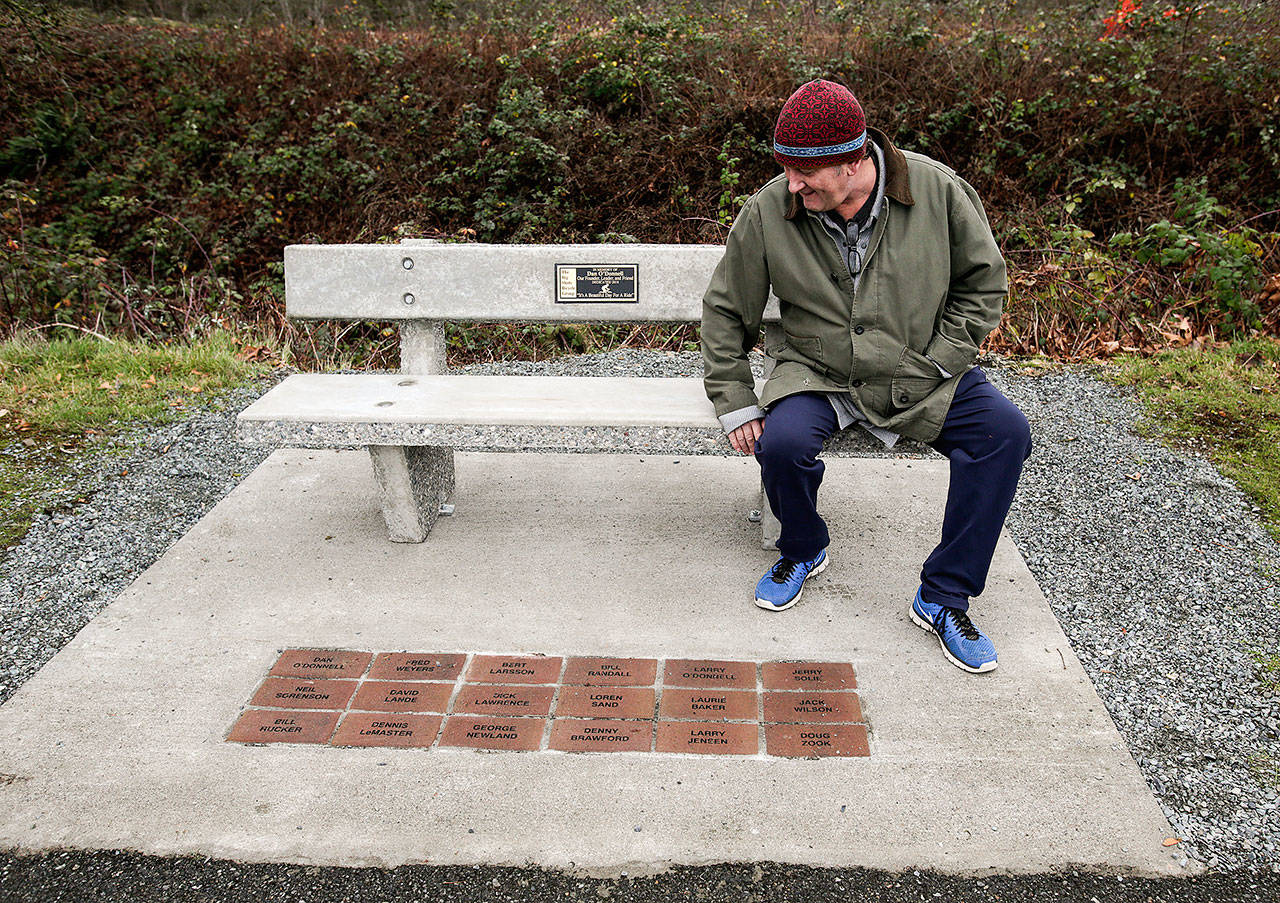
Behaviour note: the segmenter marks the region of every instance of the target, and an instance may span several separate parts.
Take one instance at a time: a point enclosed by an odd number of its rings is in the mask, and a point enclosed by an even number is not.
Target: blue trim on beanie
[[[866,140],[868,134],[864,131],[858,138],[844,144],[815,147],[790,147],[774,142],[774,152],[786,156],[806,158],[828,156],[845,153],[857,150],[862,147]]]

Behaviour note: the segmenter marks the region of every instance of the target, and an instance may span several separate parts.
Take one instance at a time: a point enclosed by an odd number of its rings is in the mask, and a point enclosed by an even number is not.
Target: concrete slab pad
[[[1172,833],[1015,548],[1004,537],[974,615],[998,644],[1001,668],[978,678],[953,668],[906,616],[920,564],[936,539],[946,483],[945,461],[830,459],[823,501],[835,535],[831,565],[790,612],[763,612],[751,604],[753,582],[771,562],[745,517],[759,486],[754,463],[746,459],[565,455],[459,455],[456,517],[441,520],[426,544],[398,545],[384,539],[367,454],[292,450],[277,452],[87,627],[0,711],[0,845],[28,849],[68,846],[320,864],[485,863],[637,871],[681,863],[760,861],[886,868],[1037,871],[1068,865],[1162,874],[1184,871],[1161,841]],[[650,659],[852,662],[868,734],[868,756],[818,759],[741,755],[479,751],[462,747],[396,749],[228,743],[226,735],[283,650],[306,648]]]

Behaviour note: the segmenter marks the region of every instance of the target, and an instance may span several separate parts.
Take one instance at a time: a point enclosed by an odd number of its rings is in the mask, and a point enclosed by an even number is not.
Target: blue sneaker
[[[827,567],[828,557],[824,549],[815,558],[803,562],[781,557],[760,580],[757,585],[755,602],[758,607],[773,611],[780,611],[790,608],[798,602],[804,585],[807,579],[822,572]]]
[[[923,601],[919,588],[910,610],[911,619],[921,628],[936,635],[946,657],[956,666],[971,673],[984,673],[996,669],[998,665],[997,656],[992,643],[971,621],[966,612]]]

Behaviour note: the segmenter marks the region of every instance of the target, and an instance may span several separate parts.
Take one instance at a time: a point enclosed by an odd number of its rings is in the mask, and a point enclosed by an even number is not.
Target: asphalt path
[[[136,903],[208,903],[256,901],[322,903],[388,903],[392,901],[431,901],[435,903],[483,903],[574,901],[654,903],[822,903],[851,900],[896,903],[991,901],[998,903],[1077,901],[1081,903],[1276,903],[1280,898],[1280,873],[1245,871],[1211,873],[1187,879],[1155,879],[1065,871],[1051,874],[957,876],[915,871],[899,873],[860,869],[833,869],[762,864],[680,867],[656,875],[602,878],[531,868],[405,866],[393,869],[321,867],[241,863],[195,857],[165,858],[118,852],[56,852],[33,855],[0,854],[0,903],[79,903],[83,901],[130,901]]]

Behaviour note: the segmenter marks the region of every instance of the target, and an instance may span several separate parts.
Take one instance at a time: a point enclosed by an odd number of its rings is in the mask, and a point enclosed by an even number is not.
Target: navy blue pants
[[[1023,465],[1031,450],[1030,430],[1024,414],[989,383],[981,369],[973,368],[962,376],[939,436],[930,446],[950,459],[950,481],[939,544],[927,558],[920,573],[924,600],[964,610],[984,588],[998,536],[1014,496]],[[781,525],[780,554],[796,560],[809,560],[830,543],[827,525],[817,511],[817,494],[825,469],[818,456],[826,439],[837,429],[838,421],[827,397],[816,393],[803,393],[782,398],[767,412],[763,433],[755,448],[767,499]]]

